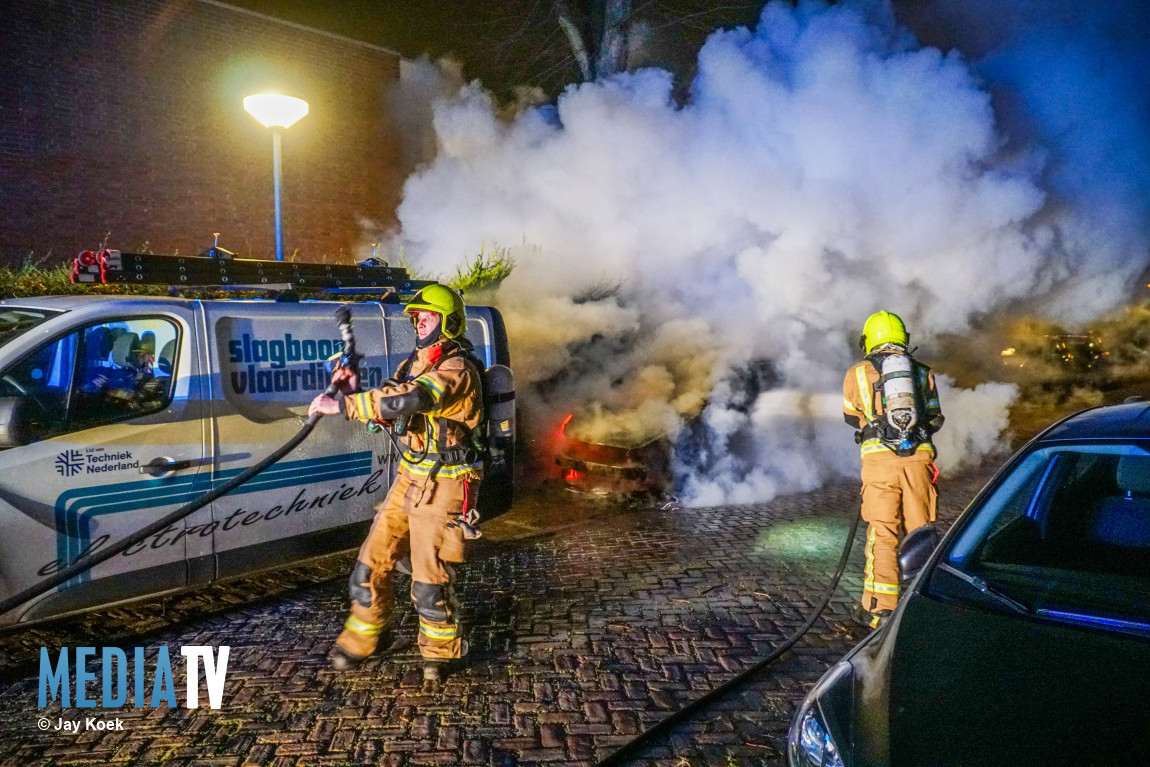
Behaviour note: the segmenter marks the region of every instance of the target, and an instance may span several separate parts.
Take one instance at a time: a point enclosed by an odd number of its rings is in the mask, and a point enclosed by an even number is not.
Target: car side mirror
[[[926,564],[942,539],[942,533],[935,524],[928,524],[914,530],[906,536],[898,546],[897,557],[899,572],[899,581],[900,591],[906,590]]]

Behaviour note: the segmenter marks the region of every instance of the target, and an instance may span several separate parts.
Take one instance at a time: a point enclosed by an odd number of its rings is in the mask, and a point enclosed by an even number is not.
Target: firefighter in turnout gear
[[[411,574],[411,595],[419,620],[419,648],[424,660],[424,679],[439,679],[442,663],[466,655],[453,587],[454,565],[463,561],[465,533],[470,533],[484,458],[475,431],[483,420],[482,370],[464,336],[466,321],[463,299],[449,288],[436,284],[421,289],[404,311],[411,316],[417,332],[417,347],[383,388],[357,393],[357,381],[345,371],[338,370],[332,375],[344,394],[342,401],[349,418],[389,428],[403,451],[397,476],[384,501],[377,506],[375,519],[360,550],[349,583],[352,610],[329,656],[335,669],[353,668],[376,649],[381,637],[387,632],[394,599],[394,570]],[[339,413],[339,401],[322,395],[313,401],[310,412]]]
[[[843,419],[857,430],[856,441],[861,445],[862,517],[868,524],[865,552],[864,588],[860,604],[851,612],[856,621],[874,629],[896,607],[899,593],[897,546],[903,535],[936,519],[937,505],[935,449],[930,436],[941,427],[944,421],[931,368],[913,360],[907,351],[908,335],[903,321],[896,315],[882,310],[867,318],[859,344],[866,357],[847,371],[844,381]]]

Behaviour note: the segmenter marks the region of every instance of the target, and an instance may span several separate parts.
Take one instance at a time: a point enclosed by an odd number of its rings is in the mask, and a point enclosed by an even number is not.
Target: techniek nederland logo
[[[71,477],[83,471],[84,463],[84,458],[82,453],[78,450],[68,450],[59,454],[55,460],[55,467],[58,474],[67,477]]]

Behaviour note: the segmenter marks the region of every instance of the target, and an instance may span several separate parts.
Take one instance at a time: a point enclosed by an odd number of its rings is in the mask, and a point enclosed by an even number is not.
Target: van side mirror
[[[909,533],[898,546],[897,557],[899,572],[899,581],[900,591],[906,590],[926,564],[942,539],[942,533],[935,524],[927,524]]]
[[[27,401],[20,397],[0,397],[0,449],[22,446],[35,440],[34,431],[28,413]]]

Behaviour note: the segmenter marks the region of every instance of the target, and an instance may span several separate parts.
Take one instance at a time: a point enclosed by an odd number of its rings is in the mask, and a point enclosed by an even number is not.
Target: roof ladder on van
[[[224,257],[180,256],[123,253],[117,250],[105,249],[98,252],[83,251],[74,259],[71,283],[102,284],[156,284],[183,287],[217,287],[235,289],[270,290],[278,287],[337,292],[367,292],[392,291],[403,294],[414,293],[433,282],[411,279],[406,269],[369,262],[356,265],[333,265]]]

